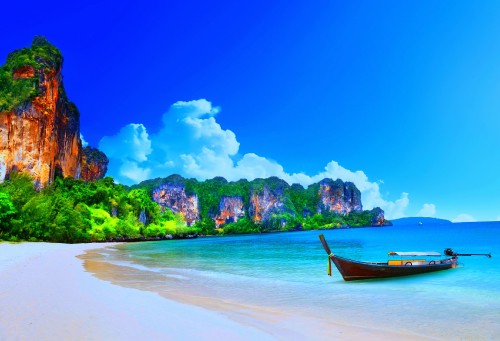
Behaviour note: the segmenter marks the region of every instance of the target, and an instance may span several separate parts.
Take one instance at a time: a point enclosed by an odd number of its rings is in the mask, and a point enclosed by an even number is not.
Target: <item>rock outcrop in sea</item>
[[[33,39],[31,47],[17,50],[9,54],[5,65],[0,68],[0,183],[13,171],[26,172],[32,176],[38,187],[42,187],[53,181],[56,175],[78,178],[82,177],[82,143],[80,137],[80,114],[75,104],[69,101],[64,87],[62,74],[63,58],[59,50],[42,37],[38,36]],[[101,176],[105,168],[94,169],[94,166],[90,166],[84,176],[90,175],[89,180]]]
[[[372,226],[376,226],[393,225],[388,223],[387,223],[385,219],[384,212],[381,208],[377,207],[372,210],[372,215],[371,224]]]

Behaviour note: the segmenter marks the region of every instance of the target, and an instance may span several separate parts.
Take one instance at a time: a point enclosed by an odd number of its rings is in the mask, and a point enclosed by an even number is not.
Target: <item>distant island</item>
[[[391,222],[394,226],[407,225],[439,225],[452,224],[452,222],[448,220],[444,219],[435,218],[427,217],[407,217],[403,218],[395,219],[391,220]]]

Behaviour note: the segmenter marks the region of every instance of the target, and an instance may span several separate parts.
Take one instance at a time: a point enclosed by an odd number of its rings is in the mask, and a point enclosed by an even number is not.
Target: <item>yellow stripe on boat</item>
[[[388,263],[389,266],[403,266],[407,263],[409,262],[413,264],[411,265],[416,265],[422,263],[427,263],[426,260],[422,259],[414,260],[416,259],[411,259],[407,260],[389,260]]]

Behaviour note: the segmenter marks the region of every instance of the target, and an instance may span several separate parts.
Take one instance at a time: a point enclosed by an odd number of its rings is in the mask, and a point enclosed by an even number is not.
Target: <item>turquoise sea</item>
[[[192,298],[188,301],[192,304],[210,297],[227,304],[266,307],[279,311],[288,311],[301,316],[307,316],[377,329],[402,332],[433,339],[462,340],[500,340],[500,222],[441,225],[381,227],[218,237],[125,244],[112,249],[102,250],[97,259],[119,266],[120,276],[114,276],[114,283],[158,292],[171,297],[183,294]],[[318,239],[320,232],[325,235],[334,254],[354,259],[372,261],[386,260],[388,251],[442,251],[449,246],[457,253],[492,253],[492,259],[483,256],[460,257],[461,267],[435,273],[393,279],[344,282],[334,266],[332,278],[326,275],[327,256]]]

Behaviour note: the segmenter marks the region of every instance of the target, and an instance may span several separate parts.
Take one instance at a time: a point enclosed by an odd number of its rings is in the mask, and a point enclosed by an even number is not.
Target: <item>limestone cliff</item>
[[[176,213],[181,213],[189,226],[200,220],[198,200],[198,196],[196,194],[192,195],[186,195],[185,187],[182,183],[174,182],[166,182],[154,188],[152,194],[153,200],[163,207],[167,207]]]
[[[385,218],[384,211],[378,207],[377,207],[369,211],[371,216],[371,225],[374,226],[383,226],[392,225],[392,223],[388,222]]]
[[[287,197],[285,193],[288,189],[289,185],[283,180],[276,178],[270,178],[271,184],[267,183],[262,184],[258,183],[251,188],[250,195],[249,215],[253,222],[260,224],[265,224],[272,220],[272,218],[286,214],[295,215],[294,211],[290,204],[287,201]],[[284,220],[280,223],[286,224],[286,220]]]
[[[32,48],[19,50],[9,54],[6,65],[2,67],[1,99],[0,106],[0,181],[3,181],[10,171],[15,170],[27,172],[34,178],[37,184],[42,186],[52,181],[56,173],[66,176],[72,176],[78,178],[80,176],[81,144],[79,126],[79,113],[75,105],[68,101],[64,91],[61,72],[63,59],[59,51],[44,39],[37,38],[33,41]]]
[[[95,181],[103,178],[107,172],[107,168],[109,161],[105,154],[97,149],[89,146],[82,149],[81,175],[81,178],[87,181]]]
[[[357,212],[362,211],[361,194],[360,192],[352,182],[344,182],[338,178],[335,182],[331,179],[325,178],[319,184],[319,194],[320,202],[317,209],[318,213],[327,212],[334,212],[342,214],[346,214],[352,211]]]
[[[244,206],[243,197],[239,196],[222,196],[220,200],[219,208],[219,212],[214,218],[216,228],[222,225],[234,222],[236,222],[241,218],[245,216],[245,211]]]
[[[230,182],[220,177],[208,180],[185,179],[179,175],[173,175],[163,179],[159,178],[146,181],[132,188],[144,188],[153,195],[153,200],[162,205],[182,214],[189,225],[199,222],[205,227],[211,220],[215,228],[223,227],[227,224],[240,221],[244,227],[249,222],[255,225],[259,232],[301,229],[303,224],[318,226],[378,226],[387,224],[383,210],[376,208],[370,211],[363,211],[360,192],[353,183],[338,180],[326,179],[305,188],[298,184],[290,185],[283,180],[276,177],[249,181],[245,180]]]
[[[0,183],[14,170],[28,173],[33,177],[37,187],[41,187],[53,181],[55,175],[68,176],[76,178],[81,177],[82,146],[80,135],[80,114],[76,106],[68,100],[63,83],[62,71],[63,58],[59,50],[42,37],[36,36],[33,41],[31,47],[17,50],[9,54],[5,65],[0,68]]]

